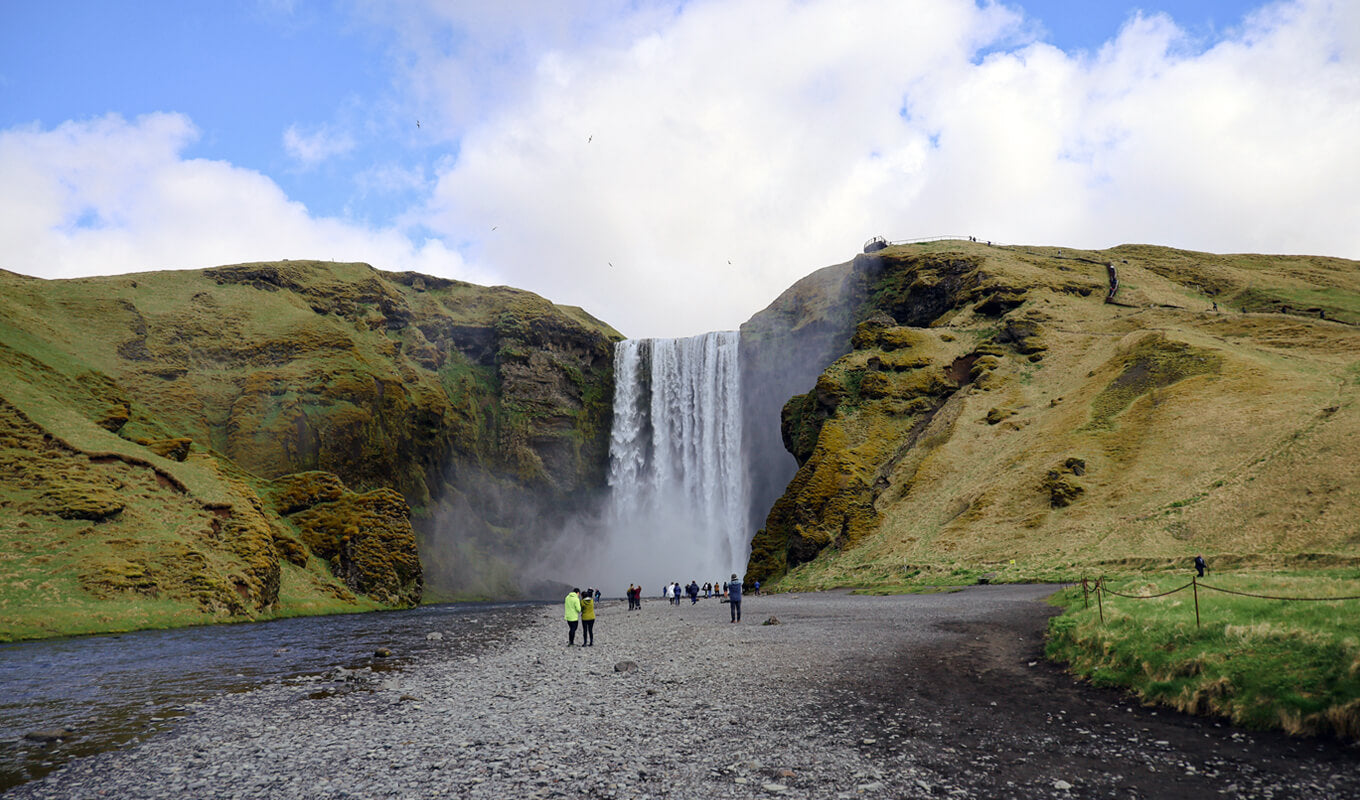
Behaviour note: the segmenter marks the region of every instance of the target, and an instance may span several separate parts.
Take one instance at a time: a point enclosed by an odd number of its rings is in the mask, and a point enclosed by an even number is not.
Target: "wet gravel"
[[[602,602],[594,647],[565,647],[565,626],[556,607],[538,608],[527,622],[475,654],[456,648],[459,631],[432,627],[418,643],[436,645],[436,653],[391,672],[340,668],[194,704],[170,731],[128,748],[73,761],[58,772],[10,790],[15,798],[256,798],[458,797],[463,798],[723,798],[1129,797],[1331,798],[1360,796],[1360,751],[1352,745],[1233,730],[1225,724],[1139,707],[1115,693],[1082,686],[1040,658],[1049,587],[996,586],[938,595],[863,598],[842,593],[747,597],[742,624],[729,624],[727,606],[711,599],[676,607],[655,599],[631,613],[622,601]]]

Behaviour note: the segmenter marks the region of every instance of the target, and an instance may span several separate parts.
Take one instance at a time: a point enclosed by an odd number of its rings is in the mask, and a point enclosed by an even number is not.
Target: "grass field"
[[[1108,578],[1105,585],[1124,596],[1169,593],[1149,600],[1083,592],[1082,586],[1067,588],[1053,598],[1066,612],[1051,621],[1047,654],[1098,686],[1127,688],[1148,703],[1167,705],[1189,713],[1227,717],[1235,724],[1257,729],[1278,728],[1295,735],[1331,734],[1356,741],[1360,735],[1360,599],[1324,601],[1268,599],[1236,595],[1217,590],[1296,598],[1360,597],[1360,569],[1269,573],[1249,572],[1209,574],[1198,587],[1199,625],[1196,621],[1196,586],[1173,591],[1191,582],[1188,575]]]

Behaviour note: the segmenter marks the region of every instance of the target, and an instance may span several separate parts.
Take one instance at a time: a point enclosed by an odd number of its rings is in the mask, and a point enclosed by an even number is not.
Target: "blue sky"
[[[962,0],[733,0],[681,4],[637,2],[464,4],[411,0],[108,3],[13,0],[0,5],[0,252],[0,267],[46,277],[202,266],[263,258],[333,258],[527,288],[592,311],[630,335],[684,335],[737,325],[807,271],[851,257],[865,238],[973,234],[989,239],[1099,247],[1140,240],[1217,251],[1316,252],[1360,258],[1354,227],[1360,23],[1355,4],[1322,0],[1269,3],[1193,0],[1141,4],[1043,1],[978,4]]]

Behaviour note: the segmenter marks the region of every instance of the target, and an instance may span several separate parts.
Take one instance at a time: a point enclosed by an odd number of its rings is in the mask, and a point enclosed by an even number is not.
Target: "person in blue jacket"
[[[742,584],[734,572],[731,577],[731,581],[726,586],[729,599],[729,605],[731,616],[731,623],[740,622],[741,613]]]

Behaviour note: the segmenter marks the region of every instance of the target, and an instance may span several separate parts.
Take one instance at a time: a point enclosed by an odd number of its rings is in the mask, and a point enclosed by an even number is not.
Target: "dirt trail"
[[[886,755],[908,752],[912,761],[949,778],[948,786],[932,787],[934,795],[960,789],[975,797],[1140,797],[1327,798],[1360,797],[1360,746],[1332,740],[1296,739],[1279,733],[1243,731],[1219,720],[1192,717],[1172,710],[1144,708],[1121,693],[1083,685],[1041,656],[1046,619],[1058,612],[1041,601],[1051,589],[1027,586],[973,588],[958,594],[904,598],[903,618],[885,623],[884,635],[897,639],[895,645],[861,656],[853,666],[841,672],[825,714]]]

